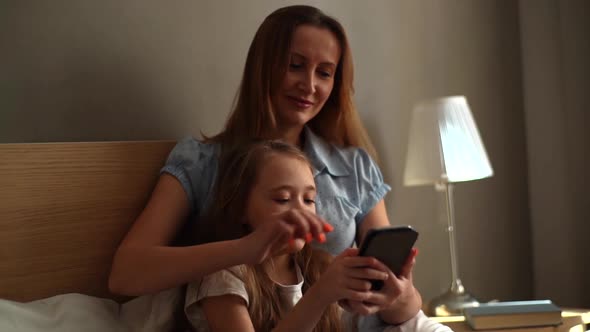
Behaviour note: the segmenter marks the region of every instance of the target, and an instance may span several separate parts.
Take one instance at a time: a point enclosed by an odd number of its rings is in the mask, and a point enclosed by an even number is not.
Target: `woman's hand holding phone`
[[[359,314],[371,314],[389,308],[397,302],[403,303],[405,298],[414,297],[414,290],[412,273],[418,251],[413,246],[419,234],[409,226],[401,226],[370,230],[360,248],[360,255],[376,257],[379,261],[378,268],[390,276],[385,280],[371,280],[373,294],[364,301],[344,300],[339,302],[344,309]]]
[[[418,232],[409,226],[401,226],[397,227],[387,227],[375,229],[371,229],[367,234],[363,242],[360,247],[360,255],[374,257],[387,266],[395,275],[400,276],[404,267],[407,262],[414,244],[418,237]],[[382,282],[373,282],[372,289],[379,290],[382,286]]]
[[[348,299],[340,300],[339,305],[347,311],[358,314],[363,315],[373,314],[383,310],[388,309],[397,302],[403,302],[404,298],[412,296],[414,291],[413,280],[413,268],[415,264],[418,250],[413,248],[406,262],[403,266],[402,271],[398,277],[389,269],[390,268],[379,262],[373,266],[388,275],[388,278],[383,280],[382,286],[380,290],[372,290],[370,295],[364,300],[360,301]]]
[[[357,248],[348,248],[334,259],[322,274],[320,279],[311,287],[315,290],[312,293],[318,294],[318,300],[323,302],[326,305],[345,299],[362,302],[368,299],[372,296],[370,280],[384,280],[389,278],[388,272],[383,271],[383,265],[373,258],[359,256]]]

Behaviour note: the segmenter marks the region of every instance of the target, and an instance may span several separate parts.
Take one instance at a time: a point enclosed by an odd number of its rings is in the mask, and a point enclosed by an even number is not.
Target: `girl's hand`
[[[374,291],[365,299],[361,301],[355,300],[345,300],[339,301],[340,306],[348,311],[362,315],[366,315],[376,313],[383,310],[396,308],[398,306],[402,306],[416,295],[413,283],[413,277],[412,272],[416,261],[417,249],[413,248],[399,276],[397,276],[386,266],[380,262],[375,265],[377,269],[386,273],[388,277],[384,282],[383,288],[379,291]]]
[[[326,241],[326,237],[325,232],[333,231],[333,227],[324,220],[312,212],[300,209],[290,209],[286,211],[269,215],[269,220],[261,223],[253,232],[242,238],[243,248],[247,264],[257,264],[272,256],[276,255],[282,252],[286,252],[293,248],[302,248],[304,244],[310,242],[314,239],[322,243]]]
[[[371,284],[369,280],[373,279],[378,280],[385,280],[389,278],[387,273],[374,267],[380,263],[372,257],[364,257],[358,256],[358,249],[354,248],[349,248],[335,258],[324,272],[319,280],[311,287],[316,288],[316,293],[320,294],[321,300],[328,304],[344,299],[355,301],[362,302],[370,298],[371,294]]]

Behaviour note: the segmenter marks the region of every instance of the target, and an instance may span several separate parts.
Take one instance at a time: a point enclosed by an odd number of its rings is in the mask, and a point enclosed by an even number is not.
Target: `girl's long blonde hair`
[[[308,124],[316,134],[333,144],[344,147],[353,146],[364,148],[373,158],[377,159],[377,154],[364,127],[361,122],[353,101],[353,62],[346,34],[341,24],[315,7],[303,5],[296,5],[277,9],[266,18],[257,31],[249,49],[241,83],[233,109],[222,132],[212,137],[205,136],[205,141],[222,143],[224,147],[230,147],[244,139],[275,139],[277,125],[271,99],[286,74],[290,59],[289,55],[292,37],[297,27],[301,25],[310,25],[329,30],[335,35],[340,45],[341,53],[334,79],[334,87],[322,110]]]
[[[238,147],[221,160],[217,181],[212,202],[204,220],[200,221],[197,235],[199,243],[234,239],[247,235],[249,231],[248,227],[242,223],[246,210],[249,194],[256,182],[259,175],[258,171],[269,157],[276,156],[285,156],[305,162],[312,167],[303,153],[294,146],[278,141],[262,141]],[[269,259],[261,264],[253,266],[246,266],[242,275],[250,300],[248,310],[256,331],[269,331],[276,326],[281,318],[281,303],[278,295],[276,283],[269,278],[267,271]],[[303,286],[303,294],[318,279],[331,260],[331,256],[327,253],[306,245],[302,250],[294,254],[294,261],[301,269],[304,281]],[[337,304],[331,304],[315,327],[314,331],[328,332],[343,330],[340,320],[340,312]]]

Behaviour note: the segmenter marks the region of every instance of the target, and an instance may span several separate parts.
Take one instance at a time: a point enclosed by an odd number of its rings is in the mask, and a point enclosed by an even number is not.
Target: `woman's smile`
[[[299,108],[306,109],[311,107],[315,104],[314,103],[304,98],[301,98],[293,96],[288,96],[289,100],[291,100],[295,106],[296,106]]]

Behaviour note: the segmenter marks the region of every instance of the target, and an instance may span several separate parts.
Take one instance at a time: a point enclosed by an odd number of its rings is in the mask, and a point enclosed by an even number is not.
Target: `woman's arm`
[[[152,293],[179,286],[225,268],[242,264],[255,264],[260,262],[271,254],[283,249],[288,245],[290,238],[303,238],[309,231],[315,239],[320,239],[325,228],[324,221],[314,214],[291,210],[268,217],[276,220],[264,224],[248,235],[237,240],[223,241],[184,247],[174,247],[168,246],[189,215],[190,207],[186,194],[177,179],[164,173],[160,178],[144,210],[139,216],[119,247],[115,255],[109,280],[109,289],[114,293],[134,296]]]
[[[365,217],[361,223],[356,236],[356,241],[359,245],[364,239],[369,230],[376,228],[390,227],[391,225],[388,219],[385,206],[384,200],[382,198]]]
[[[422,299],[417,289],[413,286],[412,273],[413,266],[415,261],[414,257],[410,258],[404,267],[401,275],[397,277],[391,273],[390,277],[385,282],[385,286],[383,290],[377,293],[374,299],[367,301],[380,307],[379,314],[381,318],[388,323],[393,324],[399,324],[404,322],[415,316],[419,311],[422,305]],[[357,243],[362,243],[362,241],[370,229],[375,228],[387,227],[391,226],[388,219],[384,202],[382,199],[367,215],[361,224],[357,233]],[[414,256],[416,251],[413,251]]]
[[[164,173],[160,178],[147,204],[120,245],[115,255],[109,280],[109,289],[114,293],[134,296],[151,293],[178,286],[200,278],[205,275],[230,266],[240,264],[246,261],[246,252],[237,249],[240,245],[239,240],[211,243],[203,245],[183,247],[170,247],[169,245],[189,214],[190,209],[186,194],[177,179],[170,175]]]

